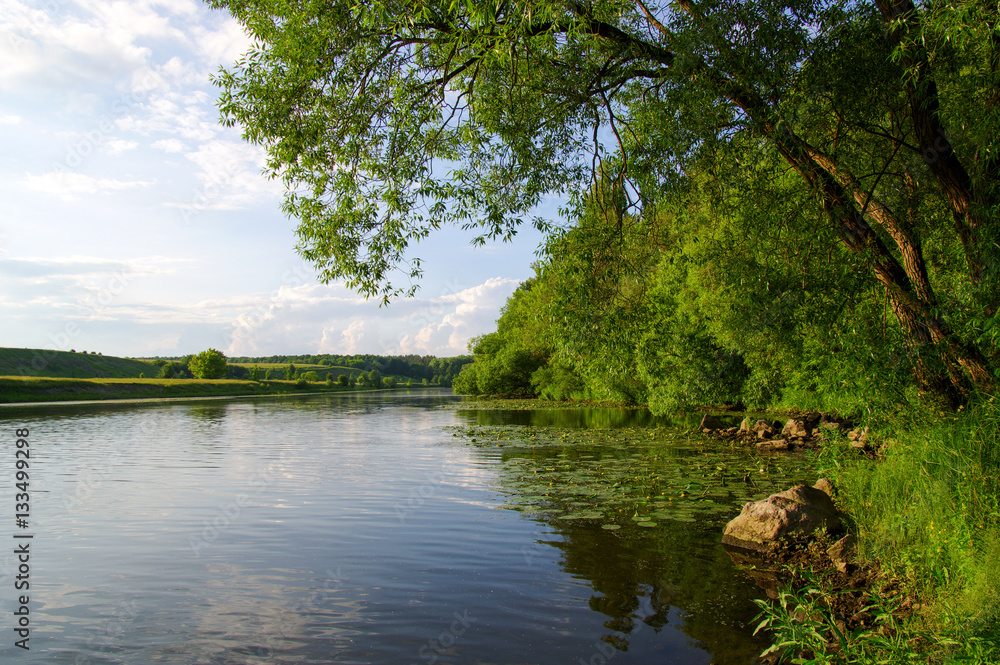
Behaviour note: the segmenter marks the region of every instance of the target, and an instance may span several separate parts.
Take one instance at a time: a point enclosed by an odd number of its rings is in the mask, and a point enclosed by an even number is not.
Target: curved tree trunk
[[[897,243],[906,267],[900,264],[865,219],[864,208],[859,209],[856,197],[835,175],[838,171],[810,154],[804,143],[786,131],[774,134],[780,153],[823,198],[825,211],[838,228],[842,241],[854,253],[866,257],[876,278],[886,287],[897,319],[909,339],[915,376],[922,391],[939,396],[955,407],[974,389],[992,391],[995,387],[985,360],[977,350],[957,341],[947,325],[934,311],[934,298],[919,244],[887,208],[877,208],[873,218],[888,224],[887,230]]]
[[[997,203],[990,193],[976,187],[968,170],[954,150],[940,116],[940,104],[937,83],[932,75],[926,49],[906,44],[908,39],[918,42],[920,38],[920,15],[912,0],[875,0],[887,26],[887,37],[902,53],[902,64],[908,72],[904,82],[914,132],[924,161],[937,182],[939,188],[953,215],[958,235],[963,245],[972,280],[978,282],[984,277],[984,243],[988,237],[987,229],[992,222],[989,212]]]

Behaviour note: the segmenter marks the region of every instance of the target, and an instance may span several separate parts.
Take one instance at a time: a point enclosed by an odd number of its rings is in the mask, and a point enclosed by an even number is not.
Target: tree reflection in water
[[[650,627],[656,634],[669,624],[686,634],[694,645],[709,653],[716,665],[753,663],[769,642],[762,636],[752,636],[757,608],[752,601],[763,593],[746,574],[736,568],[720,543],[723,525],[747,502],[806,479],[809,461],[802,458],[760,458],[724,445],[693,441],[676,428],[650,427],[649,417],[639,412],[596,410],[533,412],[462,411],[467,422],[476,424],[459,432],[500,463],[499,490],[506,495],[505,505],[543,524],[560,537],[538,541],[561,551],[561,567],[573,577],[587,581],[595,593],[589,600],[589,608],[606,616],[604,642],[624,653],[632,640]]]

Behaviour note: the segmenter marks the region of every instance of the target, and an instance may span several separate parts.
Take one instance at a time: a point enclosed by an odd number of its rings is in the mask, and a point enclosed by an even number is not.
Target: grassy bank
[[[921,413],[872,433],[881,453],[876,459],[862,458],[841,446],[831,446],[824,452],[824,473],[832,477],[841,490],[837,501],[853,520],[861,558],[876,565],[886,577],[898,580],[905,593],[895,597],[871,597],[871,605],[877,608],[878,622],[868,629],[844,632],[837,629],[838,618],[826,612],[823,597],[831,591],[818,583],[786,596],[767,611],[777,641],[797,645],[800,663],[1000,663],[1000,421],[1000,402],[990,398],[957,415]]]
[[[79,378],[137,378],[142,374],[149,376],[159,369],[150,363],[139,360],[81,352],[58,351],[47,349],[0,348],[0,376]]]
[[[829,610],[834,594],[843,593],[820,575],[810,578],[805,570],[797,570],[798,591],[785,593],[778,603],[767,603],[763,616],[776,644],[784,644],[784,662],[847,665],[910,663],[1000,665],[1000,398],[987,398],[955,415],[916,409],[894,419],[882,413],[868,421],[879,423],[869,434],[878,451],[875,456],[862,454],[842,440],[831,440],[815,457],[816,475],[830,477],[839,489],[837,504],[848,515],[852,531],[858,538],[858,560],[877,571],[877,583],[867,590],[865,606],[875,622],[862,628],[844,630],[844,618]],[[482,400],[482,405],[515,408],[571,408],[573,404],[526,400]]]
[[[259,382],[238,380],[156,379],[89,379],[10,377],[0,377],[0,403],[47,402],[89,400],[142,399],[227,396],[262,395],[311,392],[347,392],[372,389],[356,387],[327,386],[325,382],[309,382],[300,387],[295,381],[273,380]]]

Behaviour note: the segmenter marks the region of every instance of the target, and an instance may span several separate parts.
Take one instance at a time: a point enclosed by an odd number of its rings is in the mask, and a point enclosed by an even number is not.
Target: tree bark
[[[774,131],[774,126],[769,126],[781,154],[814,190],[822,195],[826,213],[838,228],[842,241],[851,251],[868,259],[876,278],[886,287],[897,319],[910,340],[914,373],[920,387],[924,392],[937,395],[953,406],[961,404],[973,389],[993,391],[994,384],[985,360],[977,350],[957,341],[946,323],[934,312],[932,292],[919,246],[905,231],[905,227],[883,207],[875,218],[890,222],[905,261],[911,261],[910,271],[900,264],[865,219],[865,211],[856,200],[859,192],[853,193],[838,180],[834,165],[815,159],[806,148],[804,143],[788,131]],[[916,286],[910,275],[911,271],[920,285]],[[921,298],[920,291],[925,291],[927,299]]]
[[[915,134],[924,161],[937,182],[944,198],[952,211],[958,235],[963,245],[971,277],[977,283],[983,276],[983,246],[985,232],[991,221],[987,211],[996,204],[986,192],[978,191],[968,171],[954,150],[940,116],[940,104],[937,83],[932,74],[928,54],[924,48],[908,44],[908,37],[916,44],[920,39],[920,15],[912,0],[875,0],[888,28],[886,37],[900,50],[905,71],[904,84]]]
[[[836,161],[808,144],[786,126],[777,124],[775,109],[756,92],[718,70],[704,65],[702,70],[718,91],[746,113],[754,129],[766,140],[774,144],[784,159],[798,172],[812,190],[822,197],[824,210],[838,230],[841,240],[852,252],[866,258],[876,279],[885,286],[896,317],[909,340],[914,375],[921,390],[943,399],[954,406],[962,403],[973,389],[994,390],[994,384],[986,362],[977,350],[958,341],[936,311],[934,296],[918,236],[885,205],[864,189],[854,176],[837,165]],[[918,145],[953,214],[973,280],[978,280],[982,272],[981,232],[987,224],[982,201],[977,200],[971,177],[951,146],[941,121],[937,85],[930,72],[926,51],[909,52],[904,66],[915,74],[904,84]],[[912,0],[875,0],[888,23],[899,19],[902,26],[918,25],[919,17]],[[865,218],[870,217],[894,240],[903,262],[902,266]],[[678,0],[678,5],[706,30],[712,30],[690,0]],[[890,37],[902,45],[906,30],[898,25],[890,31]],[[640,2],[647,19],[663,34],[668,32]],[[719,49],[730,49],[725,35],[711,34]]]

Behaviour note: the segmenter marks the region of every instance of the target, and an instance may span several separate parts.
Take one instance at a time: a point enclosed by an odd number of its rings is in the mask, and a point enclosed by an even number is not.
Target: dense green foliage
[[[874,465],[845,455],[829,461],[843,488],[843,500],[847,508],[859,517],[860,532],[872,558],[881,558],[916,585],[920,592],[932,591],[950,612],[1000,626],[1000,567],[996,565],[1000,547],[1000,405],[995,399],[989,399],[954,417],[929,419],[924,417],[899,427],[897,439],[888,446],[883,460]],[[995,636],[1000,647],[1000,627]]]
[[[227,372],[227,361],[225,355],[216,349],[211,348],[201,352],[191,359],[188,365],[189,370],[195,379],[217,379],[225,377]]]
[[[453,383],[454,390],[459,393],[470,394],[517,394],[532,393],[531,381],[534,373],[548,363],[552,352],[549,332],[543,318],[537,316],[542,307],[537,297],[542,291],[531,288],[535,282],[529,281],[518,288],[505,307],[496,332],[485,335],[473,341],[469,346],[473,352],[474,363],[465,367]]]
[[[838,632],[837,619],[826,601],[834,591],[819,578],[796,592],[783,592],[777,605],[762,604],[764,624],[775,632],[775,643],[812,654],[810,662],[837,665],[853,663],[966,663],[977,665],[1000,662],[1000,569],[995,565],[1000,552],[1000,453],[996,444],[1000,436],[1000,403],[986,398],[969,410],[944,419],[926,413],[891,423],[895,436],[877,462],[856,455],[848,448],[826,447],[819,472],[831,476],[840,488],[838,503],[853,516],[853,525],[866,559],[879,562],[886,577],[902,581],[896,592],[873,597],[868,611],[876,618],[871,628]],[[924,610],[908,617],[906,595],[924,600]]]
[[[300,251],[329,279],[343,278],[363,292],[388,298],[403,291],[388,279],[397,267],[419,276],[419,262],[407,263],[407,247],[443,224],[460,223],[486,237],[509,237],[547,193],[569,196],[579,219],[588,190],[607,226],[580,230],[553,254],[572,253],[554,265],[575,277],[576,294],[600,308],[597,314],[579,302],[553,329],[573,336],[553,343],[558,361],[570,361],[594,394],[671,402],[731,374],[730,387],[766,400],[782,393],[790,376],[809,390],[816,369],[835,386],[853,379],[856,360],[874,351],[870,367],[911,374],[918,391],[956,405],[973,390],[993,390],[996,376],[998,215],[1000,40],[996,36],[996,7],[986,2],[913,4],[910,0],[853,3],[819,0],[718,3],[531,0],[513,3],[281,3],[270,0],[218,0],[246,26],[257,42],[239,63],[218,75],[224,122],[241,125],[247,138],[268,147],[270,172],[290,185],[285,211],[299,219]],[[790,356],[836,348],[847,355],[802,368],[784,366]],[[502,367],[523,373],[532,360],[507,343]],[[668,329],[641,329],[649,311],[675,321]],[[675,386],[656,386],[661,374],[681,367],[688,376]],[[663,284],[682,279],[694,296],[681,298]],[[657,215],[669,220],[660,239],[647,233]],[[656,250],[686,255],[679,266],[667,265]],[[606,248],[587,241],[602,235],[619,239]],[[635,351],[641,338],[663,340],[644,351]],[[674,351],[694,351],[697,367]],[[482,356],[499,357],[487,341]],[[646,280],[656,264],[662,279]],[[614,344],[600,337],[621,331]]]
[[[359,374],[377,370],[384,376],[406,377],[419,380],[424,379],[436,385],[451,385],[451,381],[461,370],[464,365],[473,362],[470,356],[461,356],[446,358],[413,355],[399,356],[381,356],[369,354],[351,355],[323,354],[304,354],[302,355],[283,355],[248,357],[234,357],[229,359],[231,368],[236,363],[243,365],[307,365],[309,370],[317,371],[321,378],[332,371],[338,378],[346,369],[350,372],[346,376],[356,378]]]

